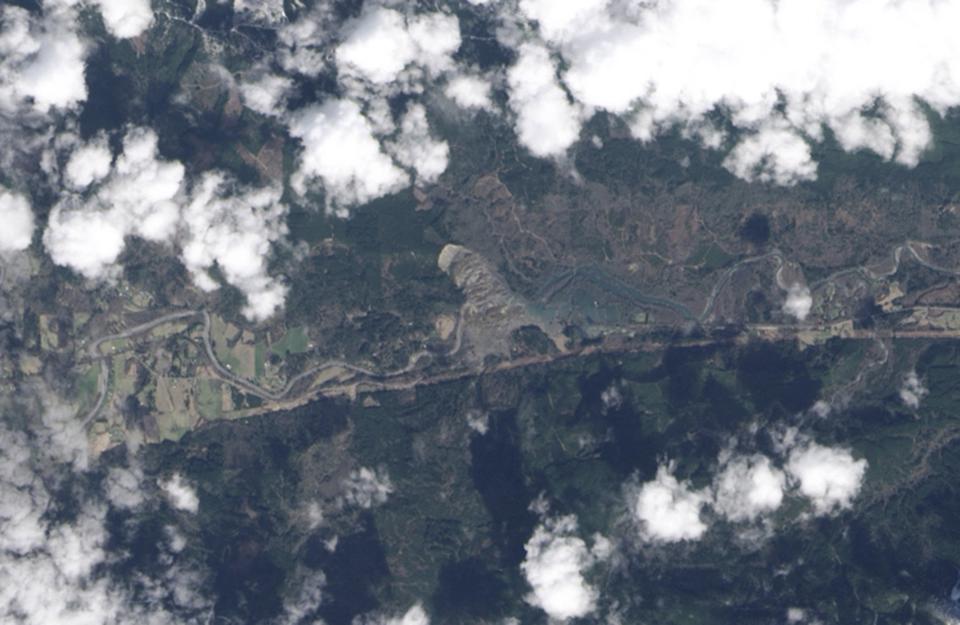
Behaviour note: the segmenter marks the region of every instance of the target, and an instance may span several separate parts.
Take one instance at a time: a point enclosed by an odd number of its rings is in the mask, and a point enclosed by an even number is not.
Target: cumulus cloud
[[[299,625],[320,607],[323,599],[323,591],[326,585],[326,577],[322,571],[307,572],[300,581],[298,591],[284,602],[284,614],[280,622],[284,625]]]
[[[306,107],[289,115],[287,120],[291,135],[301,140],[304,148],[299,167],[292,180],[293,188],[302,194],[315,181],[321,184],[326,194],[328,209],[343,216],[352,207],[403,189],[411,184],[411,177],[403,168],[413,171],[420,182],[433,183],[447,167],[448,144],[431,136],[425,108],[421,104],[411,103],[397,125],[386,99],[389,94],[422,92],[426,79],[436,79],[455,68],[453,57],[461,42],[458,19],[454,16],[439,12],[406,14],[396,9],[374,3],[366,6],[359,16],[334,29],[328,24],[319,35],[317,26],[307,24],[291,26],[288,32],[292,41],[301,42],[330,37],[330,30],[340,39],[333,53],[339,83],[344,87],[345,97]],[[277,78],[269,83],[248,87],[250,106],[260,110],[276,110],[274,94],[282,89]],[[296,62],[298,68],[307,62]]]
[[[146,31],[152,23],[154,18],[150,0],[94,0],[101,12],[107,30],[114,36],[118,38],[126,38],[137,37]]]
[[[44,234],[44,244],[55,263],[72,268],[79,273],[88,277],[99,278],[115,273],[116,269],[113,265],[122,251],[126,233],[121,223],[114,222],[107,213],[98,211],[91,213],[80,210],[64,210],[66,204],[59,204],[50,215],[47,228]]]
[[[556,78],[556,67],[547,49],[543,46],[531,43],[525,43],[520,46],[518,60],[509,70],[507,76],[510,98],[510,105],[517,117],[517,131],[520,142],[536,156],[545,157],[561,155],[577,140],[581,123],[579,110],[568,99]]]
[[[585,0],[578,2],[557,3],[550,0],[520,0],[519,9],[530,19],[536,23],[544,38],[550,41],[562,41],[567,39],[572,35],[583,25],[584,21],[588,22],[607,4],[607,0]]]
[[[298,193],[302,194],[319,182],[325,192],[328,211],[345,217],[349,208],[407,188],[412,180],[425,184],[436,182],[448,165],[449,147],[446,142],[435,138],[430,131],[425,107],[417,102],[409,104],[397,127],[386,99],[371,100],[365,112],[354,100],[340,99],[309,106],[292,114],[288,121],[290,134],[299,139],[303,147],[299,165],[290,182]]]
[[[64,406],[54,403],[51,411],[25,418],[27,425],[16,429],[11,423],[24,421],[7,413],[8,405],[2,408],[4,419],[0,426],[0,621],[14,625],[120,625],[136,623],[193,625],[209,621],[211,604],[199,593],[204,588],[202,576],[183,567],[161,562],[157,574],[138,572],[134,576],[114,577],[110,568],[125,555],[108,552],[107,509],[85,473],[88,463],[80,418]],[[62,496],[65,488],[73,494],[74,503],[65,506]]]
[[[489,416],[487,413],[477,410],[470,410],[466,416],[468,428],[481,435],[485,435],[489,429]]]
[[[240,91],[244,103],[248,108],[264,115],[273,116],[279,116],[284,112],[286,100],[293,85],[292,79],[268,73],[264,73],[249,82],[243,82],[240,86]]]
[[[672,464],[661,465],[654,480],[640,485],[628,483],[625,489],[632,516],[639,523],[641,536],[647,541],[666,543],[700,539],[709,528],[702,514],[707,508],[733,523],[769,522],[769,516],[780,508],[787,497],[803,497],[810,501],[816,515],[828,515],[840,510],[850,508],[861,489],[868,461],[854,459],[851,450],[820,445],[795,428],[786,428],[773,434],[777,455],[783,463],[759,453],[745,454],[737,453],[731,448],[723,449],[718,458],[718,469],[711,488],[694,491],[688,482],[680,482],[672,474]]]
[[[280,203],[280,190],[272,187],[234,192],[225,174],[207,173],[195,186],[191,200],[184,210],[182,218],[187,230],[182,249],[183,262],[200,288],[209,292],[219,287],[208,272],[215,266],[220,269],[226,281],[242,291],[248,302],[242,313],[249,319],[260,320],[268,318],[283,305],[287,287],[269,275],[266,266],[271,244],[287,233],[285,222],[286,207]]]
[[[722,467],[714,482],[714,505],[720,514],[733,521],[749,521],[778,509],[783,500],[786,483],[786,478],[783,472],[772,465],[770,459],[757,453],[753,455],[733,457],[724,462]]]
[[[552,519],[546,519],[537,527],[525,546],[526,556],[521,568],[532,591],[525,599],[530,604],[544,610],[550,618],[560,621],[583,617],[594,611],[598,597],[598,591],[585,580],[583,572],[593,564],[593,557],[583,540],[576,535],[577,529],[577,518],[571,515]]]
[[[772,182],[784,186],[790,186],[799,182],[816,179],[817,167],[812,158],[810,147],[804,138],[793,131],[784,123],[767,123],[741,140],[729,153],[723,163],[724,167],[738,177],[750,181]]]
[[[491,98],[491,85],[489,81],[481,77],[468,74],[462,74],[451,78],[444,90],[445,95],[450,98],[460,107],[470,109],[493,109],[493,104]]]
[[[0,187],[0,223],[4,224],[0,230],[0,252],[20,251],[29,247],[33,235],[34,225],[34,216],[28,199],[21,194],[9,191]]]
[[[701,510],[711,499],[706,492],[693,490],[688,482],[680,482],[674,477],[671,466],[660,466],[654,480],[641,485],[633,499],[632,510],[635,519],[640,523],[642,536],[649,541],[665,543],[699,539],[707,530],[707,525],[701,518]]]
[[[589,111],[604,110],[630,121],[638,135],[650,137],[669,127],[697,127],[718,111],[724,113],[741,135],[724,163],[734,174],[748,179],[790,185],[816,176],[808,141],[822,141],[828,129],[846,151],[870,150],[885,158],[913,167],[931,142],[930,128],[920,101],[940,114],[960,102],[960,55],[948,27],[960,17],[960,2],[895,2],[811,0],[743,0],[734,12],[726,5],[706,0],[655,2],[586,1],[573,3],[520,0],[520,16],[535,27],[540,39],[564,58],[562,80],[576,100]],[[525,135],[522,120],[517,134]]]
[[[303,150],[290,184],[302,196],[308,189],[323,187],[329,212],[346,217],[350,208],[407,188],[412,182],[433,183],[447,167],[449,151],[447,143],[432,136],[423,104],[411,103],[397,120],[387,98],[401,94],[420,95],[430,83],[441,83],[450,75],[456,76],[449,84],[450,94],[465,106],[487,106],[489,87],[459,69],[453,57],[462,42],[457,16],[439,11],[415,12],[390,3],[366,3],[360,15],[339,23],[331,9],[321,5],[279,30],[279,50],[275,56],[276,63],[290,75],[314,76],[335,68],[341,96],[286,113],[286,98],[294,84],[290,77],[266,73],[241,85],[245,105],[261,113],[283,117],[292,136],[300,140]]]
[[[305,192],[308,182],[318,178],[323,184],[329,207],[340,208],[365,203],[378,197],[401,190],[409,184],[409,177],[383,150],[374,133],[373,126],[356,103],[349,100],[330,100],[321,105],[313,105],[295,113],[290,124],[290,133],[301,140],[304,148],[299,168],[290,181],[299,192]]]
[[[417,602],[403,614],[398,616],[376,615],[369,615],[356,619],[357,625],[429,625],[430,621],[429,617],[421,603]]]
[[[603,411],[605,413],[611,410],[618,410],[622,405],[624,400],[620,387],[617,382],[613,382],[602,392],[600,397]]]
[[[388,149],[401,164],[415,171],[417,180],[429,183],[434,183],[446,169],[449,155],[449,147],[445,141],[436,140],[430,135],[425,108],[420,104],[412,104],[408,108],[401,122],[400,134],[397,140],[388,145]]]
[[[174,473],[170,478],[160,481],[158,484],[165,494],[169,502],[174,508],[194,514],[198,512],[199,508],[199,500],[195,488],[191,485],[178,473]]]
[[[344,503],[350,505],[368,509],[376,505],[380,505],[386,502],[389,496],[394,490],[388,474],[382,470],[376,470],[361,466],[358,470],[353,470],[343,484],[344,490],[342,497]]]
[[[45,394],[41,396],[43,408],[40,419],[40,425],[35,432],[36,440],[47,448],[49,457],[78,471],[85,471],[88,467],[88,456],[86,430],[82,421],[77,419],[73,407],[62,402],[53,395]]]
[[[72,152],[66,166],[64,174],[66,181],[73,189],[81,191],[87,188],[92,184],[100,181],[107,177],[111,169],[113,158],[105,136],[101,136],[81,146]]]
[[[119,467],[110,467],[105,482],[105,489],[108,501],[117,508],[128,509],[136,508],[144,502],[145,498],[143,487],[143,474],[138,465],[129,468]]]
[[[335,31],[332,6],[326,3],[319,3],[300,19],[284,25],[277,31],[278,41],[277,62],[284,71],[308,77],[315,77],[327,69],[326,57],[332,34]]]
[[[117,158],[112,174],[92,196],[69,195],[53,208],[44,237],[44,243],[54,262],[71,268],[88,278],[106,278],[117,272],[116,261],[123,249],[125,236],[135,234],[149,240],[164,241],[173,236],[180,215],[176,201],[184,178],[184,167],[178,163],[159,160],[157,149],[157,136],[151,129],[131,129],[123,141],[123,153]],[[67,176],[72,183],[85,182],[87,177],[75,173],[71,175],[68,161]],[[87,149],[98,151],[99,141]]]
[[[798,284],[793,284],[787,291],[787,296],[783,306],[783,311],[787,314],[794,317],[800,321],[805,320],[811,311],[813,302],[811,292],[807,286]]]
[[[915,371],[910,371],[905,377],[902,385],[899,391],[899,396],[901,400],[905,405],[914,410],[918,408],[922,399],[929,393],[923,384]]]
[[[813,414],[820,418],[825,418],[830,415],[833,409],[832,405],[828,402],[824,400],[817,400],[810,409]]]
[[[6,6],[0,8],[0,112],[10,114],[25,110],[45,115],[55,109],[62,110],[72,109],[86,100],[87,92],[84,73],[87,48],[75,30],[77,18],[72,7],[56,5],[49,6],[42,18],[32,16],[27,10],[18,7]]]
[[[234,10],[236,14],[247,20],[269,24],[277,24],[283,22],[286,17],[283,0],[234,0]]]
[[[336,48],[335,55],[340,78],[350,84],[356,80],[381,88],[395,88],[394,83],[419,80],[424,72],[434,76],[453,67],[452,55],[459,48],[461,41],[457,17],[437,12],[406,16],[393,8],[372,4],[357,18],[348,22],[343,28],[343,42]]]
[[[849,449],[823,446],[813,442],[799,444],[790,452],[786,466],[787,473],[798,484],[800,493],[809,499],[817,515],[826,515],[838,510],[849,508],[860,491],[868,464],[864,459],[855,460]]]
[[[130,235],[181,247],[181,258],[199,288],[209,292],[219,287],[209,272],[216,265],[226,281],[241,290],[248,300],[243,313],[252,320],[262,320],[273,314],[283,303],[287,287],[267,274],[267,260],[271,245],[286,235],[285,217],[287,208],[280,201],[279,188],[246,189],[219,172],[206,172],[188,191],[183,164],[159,158],[157,133],[147,128],[130,128],[123,141],[123,150],[110,168],[110,156],[103,137],[77,148],[67,163],[65,178],[73,188],[87,192],[68,194],[52,209],[43,239],[45,247],[55,263],[71,268],[89,279],[111,279],[119,273],[118,260]]]

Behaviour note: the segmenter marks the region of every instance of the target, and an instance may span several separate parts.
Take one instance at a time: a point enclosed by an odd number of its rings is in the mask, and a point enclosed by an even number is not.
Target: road
[[[206,357],[212,370],[221,380],[270,403],[248,413],[259,414],[298,406],[322,396],[354,395],[358,391],[395,391],[452,381],[478,375],[542,365],[562,360],[599,354],[623,354],[658,351],[671,347],[684,347],[746,343],[752,340],[791,341],[806,333],[829,333],[839,328],[840,324],[819,325],[813,324],[774,325],[766,324],[747,325],[736,335],[717,338],[655,338],[641,336],[633,339],[617,334],[601,343],[587,345],[558,353],[524,357],[503,361],[491,366],[463,367],[427,374],[420,362],[432,355],[426,352],[415,353],[405,367],[390,371],[378,371],[336,359],[332,359],[303,371],[289,380],[283,388],[277,391],[264,388],[233,373],[218,360],[211,337],[211,317],[205,309],[172,312],[124,331],[99,338],[91,344],[87,350],[91,358],[100,362],[99,392],[97,402],[84,418],[84,425],[88,427],[102,409],[108,395],[109,379],[108,354],[99,353],[101,346],[105,343],[143,334],[165,323],[199,316],[203,322],[202,337]],[[861,329],[845,327],[835,335],[848,340],[960,339],[960,330],[917,329],[913,330],[881,329]],[[332,368],[339,368],[353,373],[356,377],[346,382],[334,379],[328,383],[291,397],[293,390],[302,382]]]
[[[132,337],[149,331],[166,323],[199,315],[201,311],[176,311],[161,316],[155,319],[114,334],[101,337],[93,341],[88,348],[88,354],[92,360],[99,360],[100,366],[100,374],[98,380],[98,400],[92,409],[88,412],[83,421],[85,428],[93,421],[102,408],[108,392],[109,378],[109,367],[107,363],[108,355],[100,354],[100,348],[104,343]]]
[[[101,337],[92,342],[87,350],[89,358],[100,363],[100,372],[98,380],[98,398],[94,406],[88,411],[83,420],[84,427],[88,427],[101,411],[106,400],[109,390],[109,368],[107,361],[111,354],[102,354],[99,349],[105,343],[134,337],[146,333],[163,324],[199,316],[203,323],[202,337],[206,356],[212,369],[220,379],[236,387],[245,392],[270,402],[282,402],[300,382],[331,368],[340,368],[368,378],[372,380],[385,380],[404,375],[414,370],[422,358],[432,356],[424,351],[412,355],[407,366],[398,370],[387,372],[379,372],[340,360],[330,360],[304,371],[290,379],[281,391],[272,391],[234,374],[217,359],[211,337],[211,317],[207,310],[188,310],[168,313],[148,322],[143,323],[118,333]]]
[[[532,366],[557,360],[593,354],[659,350],[671,346],[715,344],[723,342],[743,342],[756,339],[775,341],[794,340],[803,335],[836,332],[836,336],[851,340],[934,339],[959,339],[960,330],[914,329],[856,329],[835,323],[819,326],[812,323],[789,325],[748,325],[736,336],[717,339],[663,340],[641,338],[629,341],[609,341],[550,355],[512,359],[490,367],[464,367],[427,375],[420,362],[432,359],[432,354],[422,351],[412,355],[406,367],[391,371],[378,371],[334,358],[293,376],[280,390],[267,389],[235,374],[218,360],[211,337],[211,317],[207,310],[187,310],[171,312],[118,333],[101,337],[92,342],[87,350],[90,358],[100,362],[97,400],[82,421],[87,427],[102,410],[109,392],[109,355],[99,352],[104,343],[139,336],[167,322],[199,317],[203,324],[202,338],[206,357],[212,370],[221,380],[269,403],[255,411],[261,413],[299,405],[323,395],[355,394],[359,390],[401,390],[496,371]],[[540,300],[544,303],[554,296],[575,278],[584,278],[605,288],[610,288],[642,305],[666,308],[708,327],[716,300],[736,272],[745,265],[771,260],[775,261],[779,270],[785,262],[781,251],[774,249],[762,255],[741,259],[725,270],[713,287],[700,314],[696,316],[683,304],[663,298],[656,298],[641,293],[632,287],[590,268],[581,268],[556,277],[542,293]],[[879,274],[865,266],[841,270],[810,286],[816,288],[833,279],[859,272],[873,279],[889,277],[899,270],[903,253],[907,252],[920,264],[935,271],[957,276],[960,272],[935,265],[924,260],[916,250],[913,242],[909,241],[892,249],[893,269]],[[345,383],[335,378],[316,388],[308,389],[291,399],[291,393],[304,381],[336,367],[357,376]],[[463,326],[462,315],[456,326],[457,338],[449,356],[453,356],[459,351]]]

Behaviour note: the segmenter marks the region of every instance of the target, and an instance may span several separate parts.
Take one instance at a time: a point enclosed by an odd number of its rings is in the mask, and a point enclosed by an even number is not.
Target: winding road
[[[386,372],[379,372],[340,360],[330,360],[308,369],[291,378],[280,391],[271,391],[237,375],[221,364],[216,356],[211,335],[212,320],[207,310],[189,310],[172,312],[117,333],[97,338],[87,349],[90,359],[100,361],[100,373],[98,379],[98,398],[94,406],[88,411],[83,420],[84,427],[88,427],[101,411],[109,392],[109,368],[107,361],[111,355],[101,353],[100,348],[105,343],[132,337],[148,332],[165,323],[201,316],[203,323],[203,331],[202,336],[205,352],[210,365],[219,378],[243,391],[268,401],[277,402],[283,401],[301,381],[331,368],[340,368],[366,377],[372,380],[385,380],[401,376],[414,371],[422,358],[432,356],[429,352],[421,351],[412,355],[407,366],[397,370]]]
[[[100,362],[97,401],[82,420],[85,427],[94,421],[103,408],[109,393],[109,367],[107,362],[111,355],[101,353],[101,348],[105,343],[141,335],[165,323],[199,317],[203,324],[202,338],[206,357],[212,369],[219,378],[244,392],[274,403],[290,401],[291,394],[300,383],[329,369],[337,368],[362,376],[364,380],[350,380],[348,384],[388,390],[453,379],[487,370],[468,367],[404,382],[392,382],[423,367],[420,360],[434,356],[430,352],[422,351],[412,354],[406,367],[391,371],[382,372],[336,359],[326,361],[294,376],[279,390],[267,389],[235,374],[220,362],[216,355],[211,335],[211,316],[207,310],[182,310],[164,314],[152,320],[113,334],[97,338],[86,348],[90,359]],[[679,314],[685,319],[704,325],[710,321],[717,299],[737,271],[745,265],[774,259],[778,265],[777,280],[781,287],[779,271],[786,262],[780,250],[774,249],[764,254],[741,259],[725,270],[712,288],[701,313],[696,315],[684,304],[669,299],[645,295],[628,284],[604,274],[601,268],[587,267],[571,270],[555,277],[541,289],[540,302],[546,303],[577,278],[583,278],[640,304],[668,309]],[[909,241],[893,248],[894,267],[886,272],[878,273],[865,266],[843,269],[810,285],[817,288],[836,278],[853,273],[861,273],[872,279],[888,278],[899,270],[903,253],[908,252],[920,264],[932,270],[957,276],[960,272],[936,265],[924,260]],[[862,339],[952,337],[960,339],[960,334],[941,331],[890,331],[885,337],[872,330],[847,333],[845,338]],[[574,350],[548,356],[515,359],[498,365],[491,370],[524,366],[601,351],[610,351],[601,346]],[[808,325],[797,326],[756,327],[765,338],[786,338],[804,330],[816,329]],[[449,355],[457,354],[461,345],[463,326],[462,314],[456,324],[456,341]],[[318,388],[303,393],[296,401],[315,396],[323,390]],[[637,349],[654,348],[661,343],[655,340],[641,344]],[[341,380],[341,387],[331,387],[342,391],[346,386]],[[754,334],[748,329],[747,335]]]

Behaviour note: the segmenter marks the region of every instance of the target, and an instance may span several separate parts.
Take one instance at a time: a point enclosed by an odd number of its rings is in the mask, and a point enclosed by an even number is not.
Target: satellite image
[[[0,625],[960,625],[960,0],[0,0]]]

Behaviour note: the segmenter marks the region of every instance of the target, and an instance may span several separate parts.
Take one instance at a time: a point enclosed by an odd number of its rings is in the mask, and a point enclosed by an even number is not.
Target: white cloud
[[[350,208],[407,188],[411,183],[410,171],[418,184],[433,184],[446,169],[449,158],[449,145],[444,141],[436,139],[431,134],[425,107],[418,103],[409,103],[397,127],[386,98],[377,97],[369,100],[365,112],[354,99],[329,100],[321,105],[313,105],[292,113],[287,121],[291,135],[300,139],[303,146],[299,167],[290,180],[294,190],[303,195],[316,181],[320,183],[325,191],[328,210],[344,217]]]
[[[430,135],[425,108],[420,104],[410,104],[401,122],[400,134],[396,141],[388,144],[387,148],[401,164],[414,170],[418,181],[429,183],[435,182],[448,166],[449,148],[446,142],[433,139]]]
[[[278,46],[277,59],[280,65],[285,71],[310,77],[317,76],[327,68],[325,57],[329,39],[330,23],[332,19],[332,5],[325,3],[318,3],[312,10],[299,20],[285,25],[278,30]]]
[[[113,178],[99,192],[99,201],[104,203],[113,211],[118,211],[133,222],[133,232],[148,240],[159,241],[167,239],[173,234],[177,219],[177,199],[184,177],[184,168],[180,163],[160,160],[157,146],[158,138],[154,130],[132,129],[124,138],[122,155],[116,159]]]
[[[326,583],[326,578],[322,570],[305,574],[303,578],[299,583],[299,589],[295,596],[287,599],[284,603],[284,614],[280,624],[285,625],[300,625],[309,615],[317,610],[322,605],[323,593]]]
[[[170,503],[174,508],[194,514],[198,512],[199,508],[199,500],[195,488],[191,485],[178,473],[174,473],[170,478],[159,482],[159,486],[164,492]]]
[[[368,509],[376,505],[381,505],[387,501],[388,497],[393,491],[393,486],[387,473],[382,470],[376,470],[365,467],[353,470],[343,484],[344,492],[342,496],[343,502],[350,505]]]
[[[264,73],[252,81],[240,84],[240,90],[244,103],[248,108],[264,115],[273,116],[280,116],[284,111],[287,97],[293,85],[292,79],[268,73]]]
[[[184,168],[180,163],[158,160],[157,135],[150,129],[132,129],[125,136],[122,154],[117,158],[112,174],[90,197],[68,196],[53,208],[44,237],[44,243],[54,262],[71,268],[89,278],[108,278],[117,271],[116,261],[123,249],[125,236],[135,234],[154,241],[168,240],[175,232],[179,216],[179,209],[176,202],[184,176]]]
[[[453,56],[461,44],[458,17],[442,12],[415,13],[384,3],[367,3],[360,15],[338,26],[330,10],[320,7],[280,31],[281,50],[276,58],[286,71],[315,75],[325,67],[325,51],[331,50],[343,96],[294,111],[285,116],[290,134],[302,141],[303,150],[298,168],[290,180],[295,191],[302,194],[318,183],[325,191],[328,211],[346,217],[350,208],[401,190],[411,185],[411,177],[404,168],[415,172],[418,183],[434,182],[447,166],[450,151],[446,143],[431,136],[423,104],[410,103],[401,119],[395,120],[387,98],[399,94],[420,94],[428,81],[439,81],[457,69]],[[281,114],[284,95],[292,84],[285,78],[269,76],[243,86],[245,100],[252,109],[268,114]],[[457,94],[476,103],[485,97],[475,83],[461,82]]]
[[[167,546],[172,553],[179,553],[183,551],[187,544],[187,539],[174,525],[168,525],[163,528],[167,539]]]
[[[461,44],[461,37],[459,29],[459,22],[456,16],[437,12],[420,14],[415,17],[408,19],[408,23],[410,35],[417,44],[418,52],[416,62],[424,67],[430,76],[434,76],[450,70],[454,67],[452,56],[459,48]]]
[[[23,195],[0,188],[0,238],[0,252],[20,251],[29,247],[33,235],[34,225],[34,216],[28,199]]]
[[[69,267],[86,277],[95,278],[104,278],[115,273],[116,269],[113,265],[123,249],[126,232],[125,224],[114,221],[109,214],[100,211],[90,212],[81,209],[67,210],[74,203],[61,203],[56,206],[50,216],[44,236],[44,243],[54,262],[60,265]]]
[[[101,136],[81,146],[72,152],[65,169],[65,176],[68,183],[74,190],[84,190],[94,183],[103,180],[110,172],[113,158],[105,136]]]
[[[910,408],[915,409],[919,408],[922,398],[926,396],[928,392],[915,371],[910,371],[905,377],[902,385],[899,391],[899,397],[904,404]]]
[[[129,509],[139,506],[145,499],[142,486],[143,476],[142,471],[137,465],[129,468],[119,467],[110,467],[105,482],[105,489],[108,500],[116,507]]]
[[[719,471],[714,475],[712,489],[693,491],[688,482],[679,482],[672,474],[672,464],[661,466],[654,480],[640,485],[628,483],[625,491],[634,517],[640,525],[641,536],[651,542],[674,542],[700,539],[708,528],[701,515],[703,508],[709,506],[719,515],[733,522],[749,522],[763,519],[779,509],[788,495],[798,494],[810,500],[817,515],[825,515],[850,507],[860,491],[867,466],[866,459],[855,460],[848,449],[818,445],[794,427],[772,432],[777,453],[787,457],[784,468],[777,467],[770,458],[758,453],[746,455],[736,454],[732,447],[722,450],[718,459]]]
[[[401,71],[416,58],[417,48],[406,27],[403,15],[395,10],[379,6],[365,12],[346,26],[347,34],[345,40],[336,50],[337,66],[344,75],[354,75],[376,83],[384,84],[394,81]]]
[[[355,619],[356,625],[430,625],[430,620],[421,603],[417,602],[402,615],[398,616],[376,615],[367,615]]]
[[[285,71],[313,77],[328,69],[327,58],[331,49],[339,80],[351,98],[365,101],[377,93],[422,92],[424,79],[436,78],[454,69],[453,55],[462,43],[456,16],[440,12],[411,13],[384,3],[366,3],[362,14],[339,25],[329,4],[321,3],[300,19],[279,29],[277,61]]]
[[[396,618],[388,620],[384,625],[429,625],[430,620],[426,612],[419,602],[413,606],[404,614],[402,618]]]
[[[55,263],[66,266],[91,279],[111,279],[119,273],[118,260],[130,235],[181,247],[181,258],[199,288],[209,291],[219,287],[208,272],[216,265],[227,282],[244,292],[248,302],[243,314],[255,321],[266,319],[282,306],[286,292],[285,284],[267,275],[267,262],[272,244],[286,235],[286,206],[280,203],[279,188],[246,189],[219,172],[207,172],[187,191],[183,164],[161,159],[157,147],[158,137],[151,129],[133,128],[125,135],[122,152],[107,175],[102,172],[110,158],[102,138],[76,149],[67,164],[66,177],[75,188],[93,187],[86,195],[68,194],[52,209],[43,239],[46,248]]]
[[[853,500],[859,493],[867,467],[867,461],[863,459],[855,460],[848,449],[828,447],[812,442],[798,445],[790,453],[786,467],[788,474],[798,483],[800,493],[811,500],[816,513],[820,515],[829,514],[835,510],[849,508]]]
[[[40,425],[36,434],[38,442],[46,448],[49,457],[78,471],[86,470],[88,465],[88,453],[86,431],[82,420],[76,418],[74,407],[60,401],[56,396],[46,394],[42,396],[43,409],[41,412]]]
[[[460,107],[470,109],[493,109],[493,104],[491,98],[491,85],[489,81],[480,77],[468,74],[462,74],[451,78],[444,91],[445,95],[450,98]]]
[[[330,100],[321,105],[312,105],[295,113],[290,122],[290,133],[302,141],[304,148],[300,165],[292,180],[295,189],[303,193],[311,179],[319,179],[324,186],[329,207],[336,209],[361,204],[404,188],[409,184],[409,176],[395,164],[381,148],[370,122],[362,113],[358,104],[348,100]]]
[[[821,418],[825,418],[831,414],[832,410],[832,405],[828,402],[824,400],[817,400],[810,409],[817,417]]]
[[[589,110],[605,110],[632,120],[640,111],[647,137],[673,125],[696,126],[717,110],[728,112],[735,126],[747,133],[725,163],[737,176],[789,185],[817,175],[807,140],[820,141],[829,127],[845,150],[866,149],[908,166],[916,165],[931,140],[930,128],[916,100],[921,100],[940,113],[960,102],[960,44],[951,35],[950,26],[960,18],[960,1],[897,2],[810,0],[741,0],[733,11],[728,5],[707,0],[636,2],[521,0],[520,13],[535,25],[541,38],[564,57],[566,67],[561,77],[576,99]]]
[[[613,382],[602,392],[600,397],[604,413],[613,410],[619,409],[623,403],[623,397],[617,382]]]
[[[701,520],[701,508],[710,501],[708,495],[704,492],[692,490],[689,482],[679,482],[672,474],[672,467],[661,465],[654,480],[641,485],[633,500],[632,507],[633,515],[641,525],[641,534],[645,539],[655,542],[674,542],[699,539],[707,530],[707,525]]]
[[[244,19],[259,22],[270,24],[277,24],[283,22],[286,18],[283,0],[234,0],[234,9],[236,13]]]
[[[147,30],[152,23],[154,18],[150,0],[94,0],[99,7],[108,31],[117,38],[126,38],[137,37]]]
[[[323,507],[317,502],[310,502],[306,510],[306,515],[309,527],[311,530],[316,528],[323,524],[325,517]]]
[[[477,410],[472,410],[467,413],[467,423],[469,428],[480,435],[485,435],[489,429],[489,417],[487,413]]]
[[[863,149],[872,151],[887,160],[893,159],[896,149],[896,137],[891,126],[880,119],[874,118],[869,119],[856,112],[844,117],[841,124],[834,130],[836,138],[845,151],[852,152]]]
[[[519,7],[523,14],[535,22],[545,39],[552,41],[562,41],[567,39],[581,28],[592,20],[597,12],[603,9],[609,0],[581,0],[577,2],[557,2],[553,0],[520,0]]]
[[[719,513],[733,521],[749,521],[778,509],[783,500],[786,479],[782,471],[772,466],[770,459],[758,454],[734,457],[724,463],[714,482],[714,504]]]
[[[614,556],[614,545],[611,540],[599,533],[595,533],[592,537],[593,543],[590,552],[594,560],[598,562],[605,561]]]
[[[526,556],[521,568],[533,591],[526,598],[527,602],[544,610],[551,619],[562,621],[567,619],[583,617],[594,611],[598,597],[598,591],[586,581],[582,573],[593,564],[593,558],[584,541],[576,535],[577,519],[571,515],[553,519],[547,519],[538,526],[525,546]]]
[[[184,208],[182,218],[187,231],[182,250],[183,262],[200,288],[208,291],[216,289],[217,285],[208,272],[215,265],[221,270],[226,281],[240,289],[245,295],[248,302],[242,313],[251,320],[265,320],[283,305],[287,287],[269,276],[266,265],[272,243],[287,233],[285,222],[286,207],[280,203],[280,189],[266,188],[235,193],[225,175],[217,173],[206,173],[195,186],[189,204]]]
[[[122,625],[133,623],[156,625],[193,625],[208,621],[210,604],[202,598],[203,579],[180,568],[161,569],[157,578],[139,572],[132,578],[114,579],[109,568],[125,555],[107,552],[106,509],[96,492],[70,488],[79,498],[70,515],[56,515],[68,477],[84,481],[87,458],[82,430],[69,440],[70,422],[80,424],[82,420],[64,406],[53,404],[53,413],[28,418],[29,428],[22,430],[11,429],[10,423],[20,421],[19,416],[0,423],[0,622],[16,625]],[[180,613],[184,606],[197,611],[193,616]],[[146,596],[136,588],[148,588]]]
[[[532,43],[525,43],[520,46],[518,60],[509,70],[507,75],[511,107],[517,115],[517,131],[520,142],[537,157],[561,156],[578,138],[580,127],[580,114],[576,107],[571,104],[555,78],[556,68],[546,48]]]
[[[812,305],[812,296],[808,286],[797,284],[792,284],[787,291],[787,297],[783,305],[783,311],[801,321],[805,320],[811,311]]]
[[[433,75],[453,67],[452,55],[460,46],[459,24],[456,17],[439,13],[429,13],[407,17],[398,11],[384,6],[373,5],[357,18],[347,23],[343,29],[344,40],[336,49],[335,56],[341,80],[357,79],[381,87],[388,86],[401,79],[401,74],[412,70],[412,66],[422,68]],[[419,78],[419,72],[414,72],[404,80]]]
[[[750,181],[772,182],[784,186],[791,186],[799,182],[816,179],[817,167],[812,158],[810,148],[805,139],[790,129],[784,124],[764,124],[759,129],[740,141],[727,156],[723,163],[724,167],[738,177]]]
[[[44,115],[54,109],[64,110],[73,108],[87,99],[87,91],[84,73],[87,48],[75,31],[77,17],[72,9],[50,6],[43,18],[34,18],[25,9],[7,6],[0,9],[0,110],[11,114],[24,107]]]

